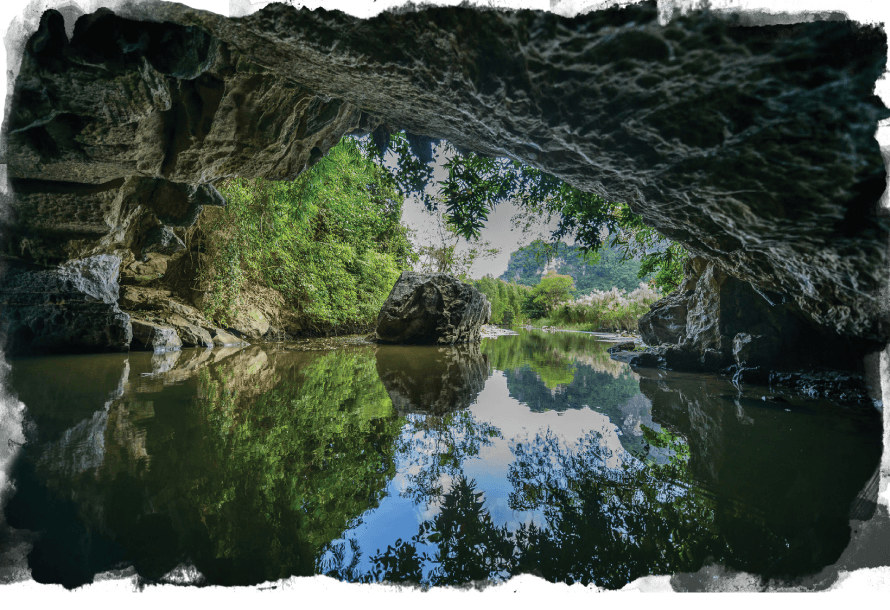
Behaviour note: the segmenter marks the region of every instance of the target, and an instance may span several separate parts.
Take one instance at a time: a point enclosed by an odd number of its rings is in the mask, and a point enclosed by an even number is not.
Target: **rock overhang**
[[[151,2],[127,7],[126,18],[102,11],[81,17],[69,42],[59,14],[47,11],[40,29],[27,44],[4,133],[9,174],[23,194],[12,203],[16,216],[6,234],[33,242],[48,234],[74,245],[57,254],[59,260],[122,246],[97,235],[121,223],[121,208],[101,199],[97,186],[145,179],[197,186],[228,176],[293,178],[345,134],[382,127],[450,141],[463,148],[515,158],[545,170],[585,190],[627,202],[656,228],[760,291],[793,302],[811,321],[843,335],[886,341],[887,220],[877,205],[887,179],[874,131],[888,112],[873,91],[886,61],[886,40],[880,29],[838,20],[754,27],[698,11],[661,25],[653,2],[565,18],[541,12],[438,7],[386,13],[365,21],[341,13],[271,5],[247,17],[232,19],[173,4]],[[96,234],[57,224],[52,232],[53,215],[78,218]]]

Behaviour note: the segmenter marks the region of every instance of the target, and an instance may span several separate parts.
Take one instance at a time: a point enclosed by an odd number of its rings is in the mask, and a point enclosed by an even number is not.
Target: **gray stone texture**
[[[130,317],[118,307],[118,274],[120,259],[110,255],[98,255],[82,259],[74,260],[54,268],[45,268],[20,264],[8,265],[0,276],[0,334],[3,340],[3,349],[8,354],[28,354],[50,352],[77,352],[126,351],[131,341]]]
[[[490,320],[491,306],[486,297],[474,287],[464,283],[447,274],[422,274],[410,272],[403,272],[384,303],[377,321],[376,336],[378,341],[386,343],[444,345],[479,342],[481,326]]]
[[[299,10],[279,3],[234,20],[171,3],[142,2],[81,16],[69,41],[60,12],[48,11],[26,46],[5,125],[4,158],[13,188],[11,221],[5,228],[7,254],[52,263],[127,246],[138,255],[149,229],[189,224],[201,206],[218,202],[210,184],[229,175],[289,180],[320,158],[344,133],[407,130],[416,144],[443,137],[463,149],[518,159],[613,201],[625,201],[649,223],[709,265],[682,296],[673,296],[656,333],[665,344],[701,346],[694,358],[722,363],[735,340],[714,325],[716,299],[705,296],[727,277],[781,300],[791,314],[840,336],[881,344],[887,339],[887,221],[877,210],[887,180],[874,129],[888,113],[873,91],[885,65],[886,38],[879,28],[835,20],[755,27],[736,17],[693,11],[661,26],[654,1],[566,18],[541,12],[442,8],[403,10],[363,21],[337,12]],[[726,317],[733,299],[720,297],[720,315]]]

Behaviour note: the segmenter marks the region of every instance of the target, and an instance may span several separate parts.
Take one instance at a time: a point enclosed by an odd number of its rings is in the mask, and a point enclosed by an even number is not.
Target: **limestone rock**
[[[127,351],[132,337],[129,316],[121,311],[117,302],[119,290],[118,282],[119,258],[111,255],[99,255],[71,261],[55,268],[48,268],[18,264],[9,264],[0,277],[0,332],[5,340],[4,350],[9,355],[57,352]]]
[[[215,344],[208,329],[187,322],[181,323],[172,322],[171,325],[176,331],[184,347],[213,347]]]
[[[150,350],[156,352],[162,352],[179,350],[182,346],[182,342],[174,329],[166,326],[162,326],[154,323],[141,320],[133,319],[132,322],[133,340],[131,348],[136,349]]]
[[[170,227],[164,226],[159,226],[151,231],[146,235],[144,244],[142,250],[143,259],[150,253],[160,253],[168,256],[180,251],[185,250],[186,247],[183,241],[174,233]]]
[[[236,317],[231,326],[242,335],[255,338],[260,338],[266,335],[270,330],[270,322],[261,310],[255,308],[242,309],[238,311]]]
[[[212,332],[212,339],[214,346],[224,347],[245,346],[249,346],[249,343],[224,330],[215,327]]]
[[[481,341],[480,328],[490,320],[491,306],[486,297],[475,288],[446,274],[420,274],[406,271],[402,273],[385,301],[377,320],[376,336],[379,341],[386,343],[419,344],[442,344],[446,345]]]
[[[520,160],[612,201],[624,201],[648,223],[711,265],[712,291],[729,275],[758,293],[777,295],[811,324],[841,336],[881,344],[887,340],[888,229],[877,205],[887,179],[874,128],[889,113],[873,90],[885,67],[886,39],[879,27],[832,20],[770,25],[712,11],[693,11],[660,24],[656,2],[648,1],[566,18],[538,11],[506,11],[448,7],[402,10],[363,20],[334,11],[308,11],[276,2],[249,16],[233,19],[172,3],[124,3],[115,14],[105,9],[79,18],[69,41],[61,13],[47,10],[36,33],[26,42],[5,125],[4,157],[13,190],[11,222],[5,228],[6,248],[37,261],[60,261],[124,243],[138,249],[145,232],[159,226],[188,226],[202,206],[218,202],[209,184],[228,176],[291,179],[320,158],[346,133],[408,130],[414,150],[427,150],[429,139],[447,139],[460,148]],[[710,361],[730,360],[732,334],[710,324],[714,302],[703,294],[663,306],[662,326],[650,330],[662,343],[692,337]],[[721,299],[719,316],[731,316],[732,298]],[[160,52],[173,44],[177,54]]]
[[[686,268],[687,275],[680,289],[656,303],[639,321],[642,340],[651,346],[648,352],[634,355],[625,359],[635,366],[658,367],[692,370],[723,370],[734,373],[744,371],[746,378],[766,381],[771,370],[826,369],[859,370],[863,363],[860,355],[868,351],[868,343],[844,337],[811,323],[793,302],[782,299],[781,295],[761,293],[746,283],[724,273],[713,263],[695,258],[689,261]]]

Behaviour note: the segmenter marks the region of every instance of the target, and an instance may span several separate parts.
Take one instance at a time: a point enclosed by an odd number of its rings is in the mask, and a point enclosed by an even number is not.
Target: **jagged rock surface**
[[[771,371],[846,369],[862,370],[861,354],[867,351],[867,344],[816,326],[802,314],[796,306],[780,295],[760,293],[744,282],[722,272],[715,264],[699,258],[687,261],[685,281],[677,291],[657,302],[638,322],[643,341],[655,348],[643,353],[631,354],[621,358],[637,366],[654,366],[690,370],[725,370],[747,380],[769,381]]]
[[[482,325],[490,320],[491,306],[486,297],[474,287],[464,283],[447,274],[422,274],[410,272],[403,272],[384,303],[377,320],[376,335],[378,341],[386,343],[438,345],[450,345],[464,343],[478,343],[481,339],[480,333]]]
[[[120,259],[111,255],[98,255],[71,261],[53,269],[16,265],[6,268],[0,278],[0,331],[7,353],[20,354],[52,352],[127,351],[132,335],[129,316],[118,307],[118,274]]]
[[[612,200],[625,201],[650,224],[726,274],[792,302],[803,317],[838,334],[880,343],[886,340],[887,227],[876,206],[885,185],[885,170],[873,131],[887,112],[873,92],[885,64],[886,40],[880,29],[836,21],[749,27],[737,20],[696,11],[660,26],[654,2],[594,12],[569,19],[541,12],[438,8],[390,13],[365,21],[336,12],[299,10],[277,3],[245,18],[231,19],[174,4],[146,2],[122,6],[120,17],[104,9],[78,19],[69,42],[61,13],[49,10],[26,48],[5,127],[5,159],[14,191],[12,222],[5,228],[8,255],[49,263],[123,247],[139,255],[160,228],[190,223],[200,206],[219,202],[210,185],[223,176],[293,178],[349,132],[406,129],[417,137],[446,138],[461,148],[519,159]]]
[[[182,343],[177,333],[173,328],[141,320],[132,319],[132,326],[133,336],[132,347],[135,349],[140,349],[158,352],[162,352],[175,351],[181,349]]]

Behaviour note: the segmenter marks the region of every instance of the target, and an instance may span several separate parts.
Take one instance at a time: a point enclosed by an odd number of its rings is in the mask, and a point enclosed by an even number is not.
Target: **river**
[[[859,493],[878,469],[881,451],[881,413],[871,405],[829,404],[758,386],[737,387],[720,377],[631,368],[608,357],[608,345],[587,334],[521,331],[518,335],[484,339],[480,347],[451,348],[382,346],[351,339],[211,350],[13,359],[6,384],[26,406],[21,424],[24,442],[6,474],[15,487],[1,496],[0,543],[23,551],[0,553],[0,573],[77,588],[103,574],[136,575],[143,582],[244,585],[318,573],[356,582],[411,582],[426,586],[501,581],[526,572],[553,581],[619,588],[641,576],[695,571],[711,563],[791,584],[835,562],[850,540],[850,520],[873,508]]]

